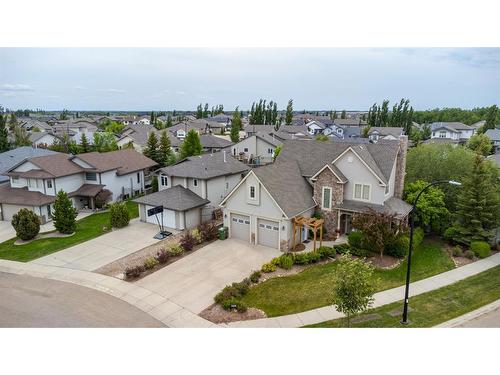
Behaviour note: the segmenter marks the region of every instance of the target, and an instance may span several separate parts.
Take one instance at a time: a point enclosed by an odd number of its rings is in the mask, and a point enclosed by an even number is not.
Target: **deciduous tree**
[[[233,117],[231,123],[231,128],[230,137],[232,142],[235,143],[239,142],[239,133],[241,129],[242,125],[242,123],[241,116],[239,111],[239,107],[236,107],[235,112],[234,110]]]
[[[293,99],[290,99],[287,106],[285,116],[285,123],[286,125],[290,125],[292,124],[293,116]]]

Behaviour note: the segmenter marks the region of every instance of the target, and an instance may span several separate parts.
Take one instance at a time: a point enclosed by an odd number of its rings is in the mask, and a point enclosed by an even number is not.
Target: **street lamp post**
[[[461,183],[456,181],[450,180],[439,180],[431,183],[424,187],[418,194],[414,202],[410,215],[410,229],[409,248],[406,279],[405,292],[403,315],[401,324],[408,325],[408,314],[409,292],[411,265],[413,246],[414,220],[416,208],[419,199],[422,194],[428,189],[432,186],[440,184],[449,184],[457,186],[461,186]]]

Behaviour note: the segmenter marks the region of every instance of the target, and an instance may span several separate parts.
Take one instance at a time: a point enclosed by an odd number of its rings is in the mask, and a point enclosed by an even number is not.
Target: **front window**
[[[86,172],[85,175],[85,179],[89,181],[97,181],[97,174],[94,172]]]
[[[248,152],[250,150],[248,148],[244,148],[244,152]]]
[[[329,187],[323,187],[322,196],[322,208],[327,210],[331,209],[331,203],[332,193],[332,189]]]
[[[370,199],[370,185],[360,184],[355,184],[354,193],[354,197],[355,199],[368,200]]]
[[[140,176],[140,172],[138,172],[137,175],[137,183],[140,183],[141,181]]]
[[[198,180],[197,179],[193,179],[193,183],[194,187],[198,187]]]
[[[272,154],[273,153],[273,149],[272,148],[268,148],[268,154]]]
[[[446,138],[446,131],[440,131],[439,134],[439,138]]]
[[[47,180],[47,188],[52,188],[52,180]]]

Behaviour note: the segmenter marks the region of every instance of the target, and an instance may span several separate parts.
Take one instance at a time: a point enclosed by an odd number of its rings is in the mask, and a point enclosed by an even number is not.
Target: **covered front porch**
[[[93,211],[97,209],[102,207],[111,197],[112,193],[104,189],[105,185],[93,184],[84,184],[77,190],[68,195],[73,198],[75,206],[79,211]]]

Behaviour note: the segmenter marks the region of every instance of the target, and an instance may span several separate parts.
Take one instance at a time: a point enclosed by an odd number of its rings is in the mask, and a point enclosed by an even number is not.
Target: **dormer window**
[[[163,176],[162,174],[161,179],[161,185],[164,186],[168,186],[168,178],[167,176]]]
[[[255,189],[255,185],[254,187],[253,185],[249,187],[249,195],[250,199],[254,199],[256,198]]]

